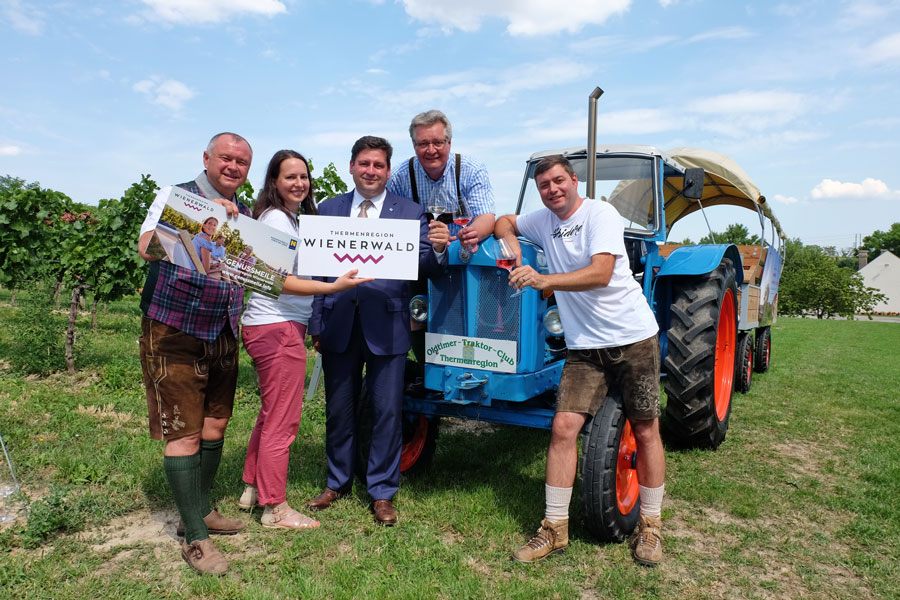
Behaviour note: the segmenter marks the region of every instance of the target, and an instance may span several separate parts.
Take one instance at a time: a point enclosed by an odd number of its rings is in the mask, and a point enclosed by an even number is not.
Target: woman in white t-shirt
[[[239,507],[251,510],[257,503],[265,507],[261,522],[264,527],[275,528],[304,529],[319,527],[319,522],[291,508],[286,501],[286,485],[290,445],[296,437],[301,417],[306,363],[305,338],[308,320],[312,311],[312,295],[339,291],[369,280],[351,279],[355,269],[332,283],[289,277],[285,290],[291,289],[291,294],[284,293],[275,300],[253,292],[242,318],[242,340],[257,370],[261,394],[261,409],[249,442],[243,476],[246,487],[239,501]],[[253,217],[262,223],[299,237],[298,213],[317,214],[307,160],[294,150],[279,150],[272,158],[268,166],[264,185],[254,206]],[[298,276],[298,265],[296,259],[291,274]]]

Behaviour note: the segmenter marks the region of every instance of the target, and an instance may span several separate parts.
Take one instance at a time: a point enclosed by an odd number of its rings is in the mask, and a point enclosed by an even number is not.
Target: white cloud
[[[569,47],[574,51],[581,52],[615,52],[619,54],[633,54],[650,51],[660,46],[679,43],[681,39],[676,36],[659,36],[642,36],[639,41],[633,42],[624,36],[599,36],[572,42]]]
[[[145,94],[150,94],[157,85],[158,78],[153,78],[153,80],[143,80],[136,83],[132,86],[134,91]]]
[[[423,106],[447,105],[448,101],[465,101],[484,107],[504,104],[522,93],[582,80],[590,76],[593,68],[577,62],[568,62],[563,59],[554,59],[535,63],[521,63],[502,70],[479,69],[431,75],[412,81],[404,88],[387,88],[373,83],[371,78],[365,80],[351,79],[323,90],[325,95],[364,95],[372,98],[377,104],[400,114],[421,111]],[[544,77],[523,77],[522,73],[544,73]]]
[[[31,35],[38,35],[42,33],[44,24],[43,20],[44,14],[27,5],[20,0],[0,0],[0,5],[2,5],[2,12],[5,17],[14,28],[24,33]]]
[[[900,31],[882,38],[873,43],[868,49],[864,50],[866,61],[872,63],[900,63]]]
[[[719,95],[695,101],[689,104],[689,110],[704,114],[716,114],[725,115],[738,114],[781,113],[795,115],[803,111],[807,102],[803,95],[791,92],[769,91],[743,91],[734,93]]]
[[[654,109],[633,109],[599,114],[597,121],[597,128],[605,136],[614,134],[619,135],[639,135],[657,133],[668,131],[685,126],[684,119],[678,119],[662,110]]]
[[[659,4],[663,7],[665,8],[676,3],[677,3],[678,0],[659,0]]]
[[[286,6],[280,0],[141,0],[147,7],[146,16],[153,20],[159,20],[171,23],[218,23],[226,21],[234,16],[247,15],[258,15],[270,17],[287,12]]]
[[[371,68],[366,70],[367,73],[377,75],[385,75],[389,73],[386,70],[378,68]]]
[[[805,8],[803,5],[791,3],[781,3],[773,8],[774,15],[785,17],[795,17],[802,13]]]
[[[716,40],[743,39],[755,35],[750,31],[742,27],[733,26],[715,29],[692,36],[688,38],[687,43],[692,43],[709,40]]]
[[[780,194],[776,194],[773,199],[777,202],[785,204],[794,204],[800,202],[796,197],[788,196],[784,196]]]
[[[826,178],[811,190],[811,196],[816,199],[841,198],[848,198],[895,197],[900,196],[900,191],[890,189],[887,184],[880,180],[869,178],[864,179],[862,183],[842,182]]]
[[[890,17],[891,13],[897,10],[897,4],[892,2],[885,3],[873,2],[865,0],[853,0],[845,4],[841,19],[847,24],[856,26],[863,25],[874,22],[883,22]]]
[[[484,18],[498,18],[508,21],[507,32],[512,35],[522,35],[527,36],[553,34],[564,30],[574,34],[586,25],[603,23],[612,16],[627,11],[633,0],[582,0],[578,2],[562,3],[557,0],[493,0],[489,2],[482,0],[457,0],[453,2],[429,0],[401,0],[408,15],[416,19],[466,31],[478,30]]]
[[[704,98],[690,102],[686,108],[689,113],[696,113],[698,128],[736,138],[745,138],[750,134],[757,134],[766,130],[781,129],[780,133],[789,132],[786,127],[805,112],[809,103],[804,95],[790,92],[772,91],[743,91]]]
[[[16,156],[22,153],[22,148],[18,146],[12,145],[8,145],[4,146],[0,146],[0,156]]]
[[[900,126],[900,117],[882,117],[878,118],[868,119],[861,122],[862,127],[863,126],[881,128],[891,128]]]
[[[134,91],[148,96],[151,102],[165,107],[176,113],[180,111],[185,103],[197,94],[185,84],[179,81],[171,79],[163,80],[157,76],[153,76],[148,79],[137,82],[132,87]]]

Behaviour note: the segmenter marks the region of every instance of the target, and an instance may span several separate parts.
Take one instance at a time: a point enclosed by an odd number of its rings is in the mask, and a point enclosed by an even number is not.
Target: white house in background
[[[900,258],[885,249],[880,255],[857,272],[862,276],[865,285],[876,289],[887,296],[886,300],[874,306],[874,312],[900,312]]]

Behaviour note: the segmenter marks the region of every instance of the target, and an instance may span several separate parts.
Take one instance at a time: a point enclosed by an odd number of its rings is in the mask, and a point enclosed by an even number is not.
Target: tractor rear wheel
[[[771,354],[771,335],[770,326],[756,329],[756,340],[754,362],[755,370],[760,373],[764,373],[769,369]]]
[[[671,441],[682,446],[717,448],[724,439],[727,431],[734,385],[737,326],[737,315],[735,270],[732,261],[726,257],[712,273],[696,277],[682,277],[672,282],[671,323],[667,333],[668,349],[664,364],[668,375],[665,379],[667,428]]]
[[[636,525],[639,511],[639,491],[636,464],[636,441],[629,422],[625,417],[620,399],[610,396],[605,399],[600,409],[589,425],[589,433],[582,439],[581,478],[581,491],[584,523],[594,536],[604,542],[621,542],[632,532]]]
[[[752,333],[741,333],[739,337],[737,348],[735,378],[735,389],[741,393],[746,393],[750,390],[753,370],[754,356],[754,342]]]

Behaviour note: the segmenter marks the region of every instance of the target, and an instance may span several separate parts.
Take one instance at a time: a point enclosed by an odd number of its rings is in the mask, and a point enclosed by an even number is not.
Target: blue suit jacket
[[[324,352],[344,352],[348,346],[357,307],[360,315],[362,332],[369,348],[376,355],[405,354],[410,348],[409,304],[411,281],[377,279],[351,289],[328,295],[316,295],[313,302],[313,309],[308,326],[308,334],[319,336],[320,349]],[[427,237],[429,230],[423,206],[387,191],[379,218],[414,219],[420,221],[419,274],[429,276],[439,273],[443,266],[439,262]],[[326,201],[318,206],[319,214],[327,216],[350,216],[353,196],[352,191]]]

